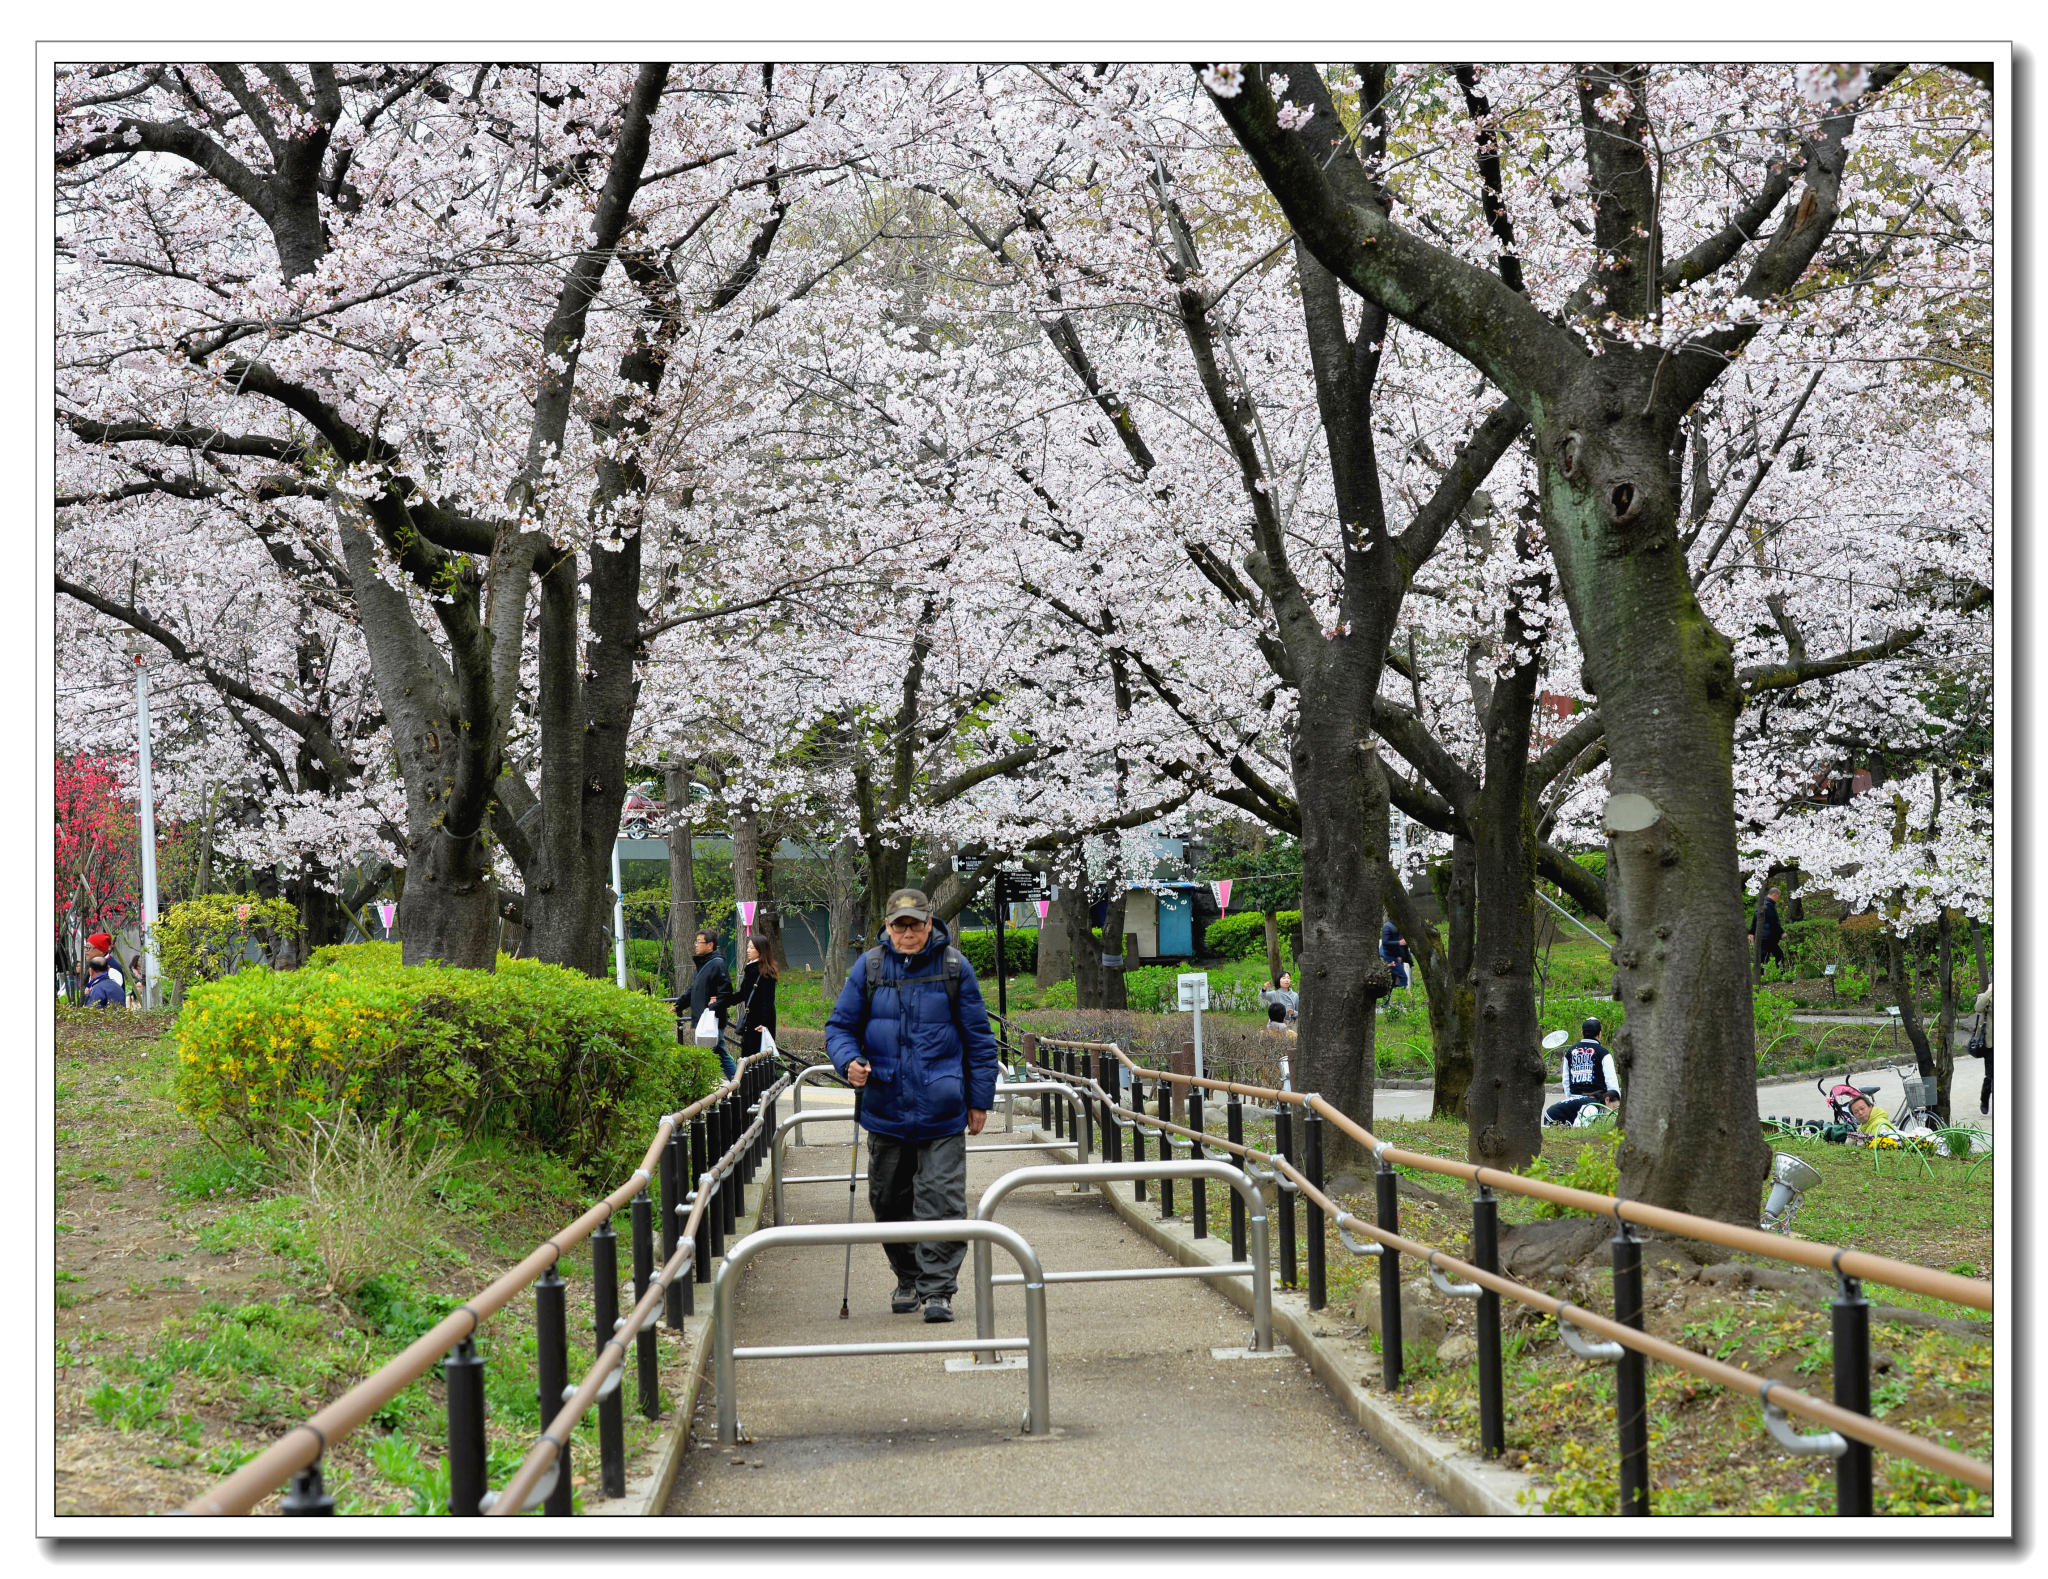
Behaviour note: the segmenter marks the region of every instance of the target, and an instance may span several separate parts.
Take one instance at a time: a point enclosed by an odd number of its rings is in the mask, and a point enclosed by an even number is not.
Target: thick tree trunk
[[[1282,970],[1279,944],[1278,911],[1269,908],[1262,911],[1267,965],[1267,979],[1276,987]]]
[[[687,995],[694,976],[694,935],[698,925],[694,862],[694,810],[691,800],[692,774],[688,763],[674,763],[665,768],[665,798],[667,813],[670,887],[669,938],[673,964],[673,989],[677,996]]]
[[[1520,1169],[1540,1152],[1544,1072],[1534,994],[1534,923],[1537,844],[1529,787],[1529,757],[1540,633],[1525,629],[1517,605],[1510,604],[1503,629],[1506,649],[1530,651],[1532,658],[1493,683],[1485,713],[1484,782],[1469,819],[1474,832],[1476,1033],[1472,1084],[1467,1096],[1468,1158],[1501,1169]]]
[[[1390,991],[1391,976],[1378,951],[1389,804],[1384,772],[1372,748],[1369,715],[1361,719],[1361,701],[1369,708],[1369,695],[1332,695],[1350,690],[1345,669],[1331,663],[1320,676],[1319,695],[1304,694],[1291,753],[1295,791],[1301,814],[1302,949],[1298,959],[1301,999],[1294,1070],[1296,1089],[1318,1094],[1369,1129],[1373,1121],[1374,1003]],[[1329,1128],[1325,1136],[1326,1170],[1364,1168],[1365,1151],[1341,1132]]]
[[[1756,1121],[1754,1034],[1732,788],[1732,728],[1741,702],[1728,641],[1699,609],[1677,541],[1671,434],[1660,420],[1636,415],[1650,405],[1647,389],[1612,387],[1601,373],[1588,373],[1569,398],[1536,416],[1543,520],[1586,660],[1584,673],[1606,723],[1611,765],[1607,824],[1617,964],[1628,1013],[1614,1046],[1629,1098],[1620,1194],[1726,1221],[1753,1222],[1771,1156]]]
[[[759,937],[760,917],[758,908],[760,852],[758,808],[752,798],[747,796],[731,813],[732,846],[731,857],[736,904],[748,904],[756,907],[752,925],[743,924],[739,917],[745,912],[736,909],[734,921],[735,933],[732,967],[735,984],[745,965],[747,939]]]
[[[1075,885],[1071,897],[1065,899],[1063,910],[1066,927],[1068,953],[1075,983],[1077,1009],[1099,1009],[1104,1007],[1103,974],[1100,963],[1100,949],[1095,939],[1091,917],[1091,907],[1084,880],[1083,884]],[[1067,893],[1069,884],[1061,883],[1063,895]]]
[[[1125,952],[1127,942],[1124,925],[1127,903],[1127,893],[1119,883],[1117,892],[1108,905],[1102,933],[1101,953],[1122,956],[1124,966],[1118,969],[1102,968],[1103,1008],[1122,1011],[1128,1004],[1124,972],[1136,966],[1137,961]]]
[[[1069,978],[1072,972],[1072,949],[1067,927],[1067,900],[1055,899],[1050,904],[1045,916],[1041,921],[1037,943],[1035,972],[1037,983],[1042,989]]]
[[[1937,929],[1939,1005],[1934,1054],[1934,1065],[1937,1083],[1936,1108],[1945,1122],[1951,1118],[1951,1095],[1954,1073],[1954,1045],[1958,1005],[1955,986],[1953,925],[1950,912],[1945,906],[1939,913]]]
[[[434,962],[485,970],[494,969],[497,950],[498,920],[495,883],[479,838],[459,839],[436,827],[421,841],[410,844],[401,959],[406,966]]]
[[[1439,892],[1446,920],[1441,928],[1426,922],[1391,868],[1382,876],[1389,913],[1412,946],[1425,991],[1432,1041],[1432,1119],[1462,1120],[1472,1076],[1475,1008],[1471,971],[1473,936],[1473,856],[1470,841],[1455,837],[1450,871]]]
[[[774,854],[776,839],[771,837],[763,846],[759,854],[757,868],[759,874],[757,888],[760,904],[756,922],[756,931],[779,972],[788,970],[788,962],[780,912],[774,890]]]
[[[1887,935],[1890,983],[1893,999],[1900,1012],[1900,1020],[1914,1055],[1917,1073],[1923,1078],[1936,1075],[1936,1068],[1925,1025],[1920,1014],[1909,961],[1910,939],[1903,940],[1894,933]]]
[[[823,998],[828,1005],[835,1002],[850,970],[851,956],[861,941],[859,930],[862,913],[855,839],[849,835],[834,843],[830,863],[828,921],[828,937],[823,975]]]

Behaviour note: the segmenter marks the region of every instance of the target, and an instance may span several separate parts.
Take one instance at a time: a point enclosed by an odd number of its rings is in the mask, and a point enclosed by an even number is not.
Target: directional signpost
[[[1041,921],[1046,917],[1052,890],[1043,874],[998,870],[993,883],[993,900],[996,911],[996,957],[998,984],[999,1013],[1007,1035],[1007,968],[1005,948],[1005,926],[1007,909],[1010,904],[1036,901]],[[959,863],[960,870],[976,870],[982,863],[982,857],[969,857]]]

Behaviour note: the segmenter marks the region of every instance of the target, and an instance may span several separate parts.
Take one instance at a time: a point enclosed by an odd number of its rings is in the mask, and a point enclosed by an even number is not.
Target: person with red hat
[[[105,963],[105,971],[113,980],[115,984],[125,989],[125,978],[118,964],[118,956],[114,947],[114,940],[111,935],[101,931],[90,935],[87,940],[89,955],[101,956]]]

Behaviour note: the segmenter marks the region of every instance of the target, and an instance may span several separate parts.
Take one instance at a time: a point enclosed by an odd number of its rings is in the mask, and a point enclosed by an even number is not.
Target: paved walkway
[[[1048,1290],[1052,1439],[1024,1439],[1025,1370],[946,1371],[944,1355],[739,1362],[737,1413],[752,1441],[735,1450],[717,1447],[715,1397],[707,1377],[692,1424],[692,1442],[665,1513],[696,1515],[1369,1515],[1450,1513],[1355,1427],[1298,1358],[1213,1360],[1209,1350],[1248,1342],[1248,1318],[1199,1280],[1053,1285]],[[950,1327],[888,1313],[892,1277],[879,1246],[855,1247],[850,1320],[839,1321],[844,1248],[774,1250],[751,1262],[736,1293],[735,1328],[741,1345],[972,1337],[975,1329],[970,1255]],[[998,1216],[1028,1239],[1048,1270],[1169,1264],[1091,1192],[1036,1185],[1011,1194]],[[843,1221],[844,1187],[820,1184],[787,1192],[793,1222]],[[1002,1171],[1056,1159],[1029,1151],[969,1156],[969,1206]],[[845,1172],[845,1143],[791,1148],[791,1174]],[[1022,1296],[1013,1288],[997,1290],[999,1333],[1022,1332]],[[871,1220],[862,1186],[856,1220]],[[1015,1270],[998,1250],[997,1271]]]

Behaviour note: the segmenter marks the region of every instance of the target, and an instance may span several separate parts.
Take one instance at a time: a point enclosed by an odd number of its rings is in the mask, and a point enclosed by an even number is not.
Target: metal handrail
[[[1629,1324],[1593,1312],[1367,1222],[1344,1210],[1283,1156],[1266,1155],[1273,1168],[1326,1213],[1349,1244],[1348,1229],[1364,1233],[1382,1249],[1425,1258],[1432,1267],[1444,1267],[1484,1289],[1534,1307],[1641,1354],[1762,1400],[1767,1392],[1774,1407],[1987,1492],[1993,1489],[1991,1469],[1980,1461],[1888,1427],[1869,1417],[1658,1339]],[[1381,1141],[1318,1096],[1247,1087],[1145,1068],[1143,1074],[1179,1083],[1286,1100],[1310,1109],[1374,1149],[1384,1167],[1392,1160],[1471,1180],[1486,1194],[1495,1187],[1554,1201],[1601,1215],[1702,1239],[1710,1236],[1686,1226],[1715,1230],[1714,1241],[1747,1250],[1753,1237],[1759,1253],[1793,1261],[1806,1258],[1785,1252],[1808,1244],[1662,1209],[1401,1150]],[[1990,1286],[1863,1252],[1813,1245],[1823,1262],[1848,1284],[1865,1279],[1886,1284],[1899,1271],[1964,1286],[1973,1298],[1954,1302],[1990,1309]],[[1142,1070],[1114,1044],[1086,1044],[1041,1037],[1040,1044],[1108,1051],[1134,1071]],[[1059,1076],[1091,1090],[1114,1111],[1126,1115],[1090,1076]],[[1204,1134],[1202,1144],[1242,1155],[1254,1149]],[[1388,1346],[1390,1370],[1398,1349]],[[1145,1119],[1156,1128],[1165,1121]]]
[[[784,1164],[789,1135],[804,1124],[853,1121],[857,1114],[851,1109],[822,1112],[815,1110],[793,1112],[779,1120],[769,1145],[773,1219],[778,1224],[785,1223],[784,1186],[801,1183],[851,1183],[868,1177],[867,1173],[788,1175]],[[1065,1098],[1071,1111],[1079,1111],[1080,1100],[1070,1087],[1052,1082],[1026,1082],[997,1087],[997,1097],[1040,1094]],[[1047,1149],[1047,1142],[1015,1142],[965,1146],[966,1152],[975,1153]]]
[[[771,1103],[784,1087],[785,1077],[765,1090],[754,1109],[755,1119],[733,1142],[717,1163],[700,1175],[675,1254],[662,1268],[633,1310],[620,1320],[617,1335],[605,1344],[579,1384],[547,1426],[505,1488],[486,1511],[486,1516],[500,1516],[524,1509],[526,1497],[556,1461],[561,1445],[603,1390],[606,1376],[624,1365],[624,1336],[635,1333],[659,1308],[667,1287],[693,1265],[697,1226],[718,1189],[722,1189],[761,1130]],[[734,1247],[727,1247],[728,1262]]]
[[[1655,1230],[1923,1294],[1987,1312],[1993,1308],[1992,1285],[1866,1252],[1780,1236],[1627,1199],[1575,1189],[1503,1171],[1385,1145],[1385,1157],[1392,1163],[1460,1179]],[[1126,1066],[1153,1079],[1259,1097],[1311,1109],[1371,1151],[1384,1145],[1378,1137],[1320,1096],[1217,1081],[1137,1065],[1114,1044],[1081,1043],[1041,1037],[1041,1044],[1110,1051]]]
[[[427,1373],[455,1345],[473,1336],[485,1319],[504,1307],[515,1295],[560,1262],[563,1254],[608,1220],[650,1181],[661,1152],[675,1128],[733,1094],[747,1068],[767,1055],[759,1054],[740,1060],[733,1076],[698,1101],[659,1120],[654,1138],[630,1179],[462,1305],[373,1373],[275,1441],[259,1455],[177,1510],[183,1514],[213,1516],[246,1514],[289,1477],[316,1464],[326,1452],[368,1421],[404,1388]]]
[[[1190,1159],[1183,1161],[1059,1164],[1013,1169],[990,1184],[971,1214],[975,1220],[988,1220],[1009,1193],[1026,1185],[1045,1183],[1090,1183],[1144,1179],[1214,1179],[1229,1185],[1245,1203],[1249,1225],[1248,1262],[1165,1269],[1146,1269],[1145,1275],[1206,1277],[1243,1275],[1250,1278],[1254,1327],[1253,1352],[1265,1353],[1273,1350],[1267,1225],[1262,1194],[1242,1171],[1218,1160]],[[977,1335],[992,1337],[994,1324],[992,1258],[985,1242],[973,1247]],[[1124,1270],[1066,1272],[1052,1275],[1053,1282],[1114,1281],[1134,1274]],[[979,1363],[996,1363],[993,1345],[976,1356]]]
[[[735,1368],[737,1359],[928,1353],[957,1353],[990,1346],[984,1339],[734,1348],[732,1292],[740,1271],[753,1257],[768,1249],[789,1246],[909,1243],[932,1239],[1000,1243],[1017,1262],[1025,1278],[1026,1338],[992,1340],[995,1348],[1025,1347],[1028,1365],[1026,1435],[1050,1436],[1049,1373],[1044,1276],[1038,1257],[1023,1236],[1007,1225],[976,1219],[936,1219],[899,1222],[785,1225],[754,1231],[730,1247],[713,1283],[714,1366],[719,1443],[730,1446],[743,1440],[737,1413]]]

